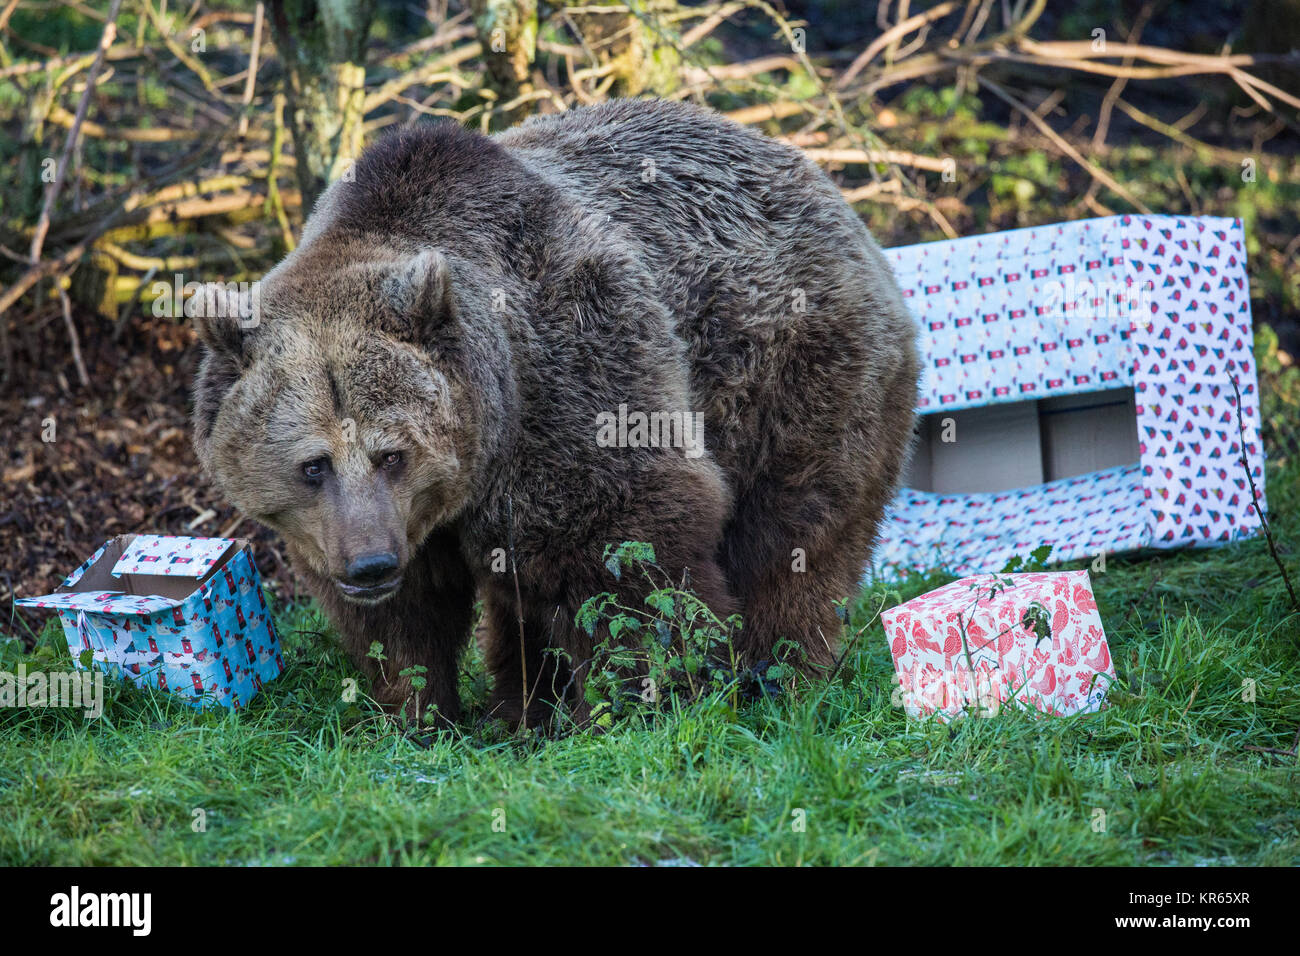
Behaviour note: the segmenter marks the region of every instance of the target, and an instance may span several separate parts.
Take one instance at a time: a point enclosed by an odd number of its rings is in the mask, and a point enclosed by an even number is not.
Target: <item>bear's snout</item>
[[[392,552],[377,552],[358,556],[347,563],[345,576],[335,580],[343,595],[352,600],[371,604],[389,596],[397,590],[401,583],[399,556]]]
[[[398,555],[388,552],[364,555],[351,561],[346,569],[348,582],[358,586],[371,586],[382,583],[398,569]]]

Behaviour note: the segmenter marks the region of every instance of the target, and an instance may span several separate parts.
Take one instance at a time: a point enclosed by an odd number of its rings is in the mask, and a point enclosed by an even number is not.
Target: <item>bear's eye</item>
[[[301,467],[303,476],[309,484],[319,484],[324,478],[328,464],[328,460],[324,457],[305,462]]]
[[[397,451],[391,451],[384,454],[381,459],[381,466],[385,469],[392,469],[398,466],[402,463],[403,459],[402,453]]]

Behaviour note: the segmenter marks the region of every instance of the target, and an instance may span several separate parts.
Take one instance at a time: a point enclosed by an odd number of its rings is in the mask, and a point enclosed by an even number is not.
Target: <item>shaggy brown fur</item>
[[[467,643],[476,591],[486,602],[494,709],[509,721],[521,718],[525,663],[534,722],[553,703],[551,685],[582,687],[543,647],[562,647],[577,664],[589,660],[593,640],[573,623],[584,599],[618,586],[600,560],[607,543],[651,541],[666,571],[689,569],[693,588],[720,614],[744,613],[741,653],[751,662],[769,657],[779,637],[798,641],[813,667],[830,663],[839,626],[832,603],[855,592],[881,516],[905,462],[916,396],[914,329],[888,266],[867,231],[825,175],[793,149],[685,104],[624,101],[542,118],[491,139],[447,124],[406,129],[377,143],[319,202],[299,248],[263,280],[261,323],[249,331],[219,316],[197,320],[207,351],[197,385],[193,433],[199,456],[220,487],[244,512],[278,530],[358,662],[373,674],[378,700],[400,707],[412,688],[397,672],[415,663],[428,668],[427,700],[455,720],[458,659]],[[705,448],[605,447],[597,441],[597,418],[623,406],[631,412],[703,413]],[[399,567],[376,588],[357,587],[356,560],[372,553],[392,555]],[[513,539],[525,635],[521,651],[514,578],[499,560]],[[377,639],[390,658],[380,675],[364,655]]]

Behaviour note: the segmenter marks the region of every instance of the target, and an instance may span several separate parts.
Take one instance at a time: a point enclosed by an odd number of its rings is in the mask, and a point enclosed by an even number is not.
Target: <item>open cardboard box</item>
[[[245,539],[170,539],[171,541],[200,542],[200,547],[193,549],[184,565],[162,562],[163,555],[151,553],[158,549],[139,547],[128,555],[132,544],[145,537],[162,539],[158,536],[123,534],[110,539],[101,550],[100,554],[70,587],[66,581],[54,594],[73,594],[93,592],[117,592],[132,596],[157,596],[173,601],[183,601],[209,580],[237,552],[247,546]],[[150,568],[157,565],[156,573],[147,573],[139,569]],[[186,571],[202,571],[198,577]],[[160,560],[148,561],[143,559],[156,557]]]
[[[917,423],[918,440],[904,484],[909,489],[945,494],[992,492],[1028,487],[1116,467],[1139,464],[1140,456],[1134,390],[1128,387],[1093,393],[1079,393],[1036,400],[971,408],[922,416]],[[944,441],[948,418],[953,441]]]
[[[1242,224],[1239,219],[1125,215],[885,250],[917,323],[922,368],[916,453],[899,493],[886,511],[874,572],[885,579],[939,567],[959,575],[1000,571],[1007,561],[1049,543],[1053,562],[1133,550],[1221,544],[1255,532],[1260,524],[1247,479],[1247,467],[1263,499],[1263,452]]]
[[[154,686],[176,693],[197,706],[213,703],[241,707],[284,668],[279,643],[247,541],[240,539],[211,539],[145,535],[120,535],[108,541],[50,595],[17,599],[17,605],[58,612],[72,656],[80,667],[86,650],[104,669],[124,675],[139,686]]]

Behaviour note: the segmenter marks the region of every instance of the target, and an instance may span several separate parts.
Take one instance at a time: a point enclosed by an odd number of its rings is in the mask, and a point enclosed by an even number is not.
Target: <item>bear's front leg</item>
[[[573,684],[567,660],[546,649],[561,646],[553,638],[562,610],[552,606],[550,616],[544,615],[539,605],[526,603],[525,619],[521,627],[514,595],[509,589],[487,588],[483,594],[485,609],[485,638],[482,645],[487,667],[492,677],[492,691],[487,710],[488,716],[502,721],[510,728],[549,726],[555,718],[557,705],[566,702]]]
[[[586,678],[594,667],[615,669],[630,686],[644,689],[645,663],[620,654],[623,666],[598,657],[596,645],[611,640],[607,622],[601,621],[591,635],[577,625],[575,618],[588,598],[611,590],[626,607],[644,608],[646,596],[657,586],[631,573],[615,579],[604,563],[585,553],[574,556],[548,555],[551,568],[564,568],[564,578],[570,582],[569,594],[541,596],[523,588],[523,627],[510,584],[484,590],[487,629],[483,647],[493,686],[488,713],[514,727],[552,726],[562,713],[561,727],[583,730],[591,726],[592,708],[585,697]],[[715,547],[708,534],[689,536],[683,534],[657,546],[660,562],[672,581],[681,581],[688,568],[691,590],[722,620],[737,610],[719,565],[711,558]]]
[[[475,585],[451,535],[435,533],[407,564],[401,586],[394,595],[375,605],[362,605],[347,601],[330,581],[304,571],[313,591],[337,630],[351,662],[371,679],[373,697],[389,710],[418,725],[431,704],[436,708],[435,727],[448,727],[460,717],[459,678],[460,659],[470,637],[475,596]],[[382,644],[385,660],[379,662],[369,654],[374,641]],[[417,674],[425,679],[425,686],[417,692],[410,679]],[[425,668],[424,673],[401,673],[418,665]]]

